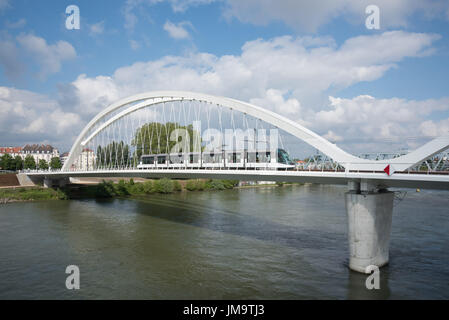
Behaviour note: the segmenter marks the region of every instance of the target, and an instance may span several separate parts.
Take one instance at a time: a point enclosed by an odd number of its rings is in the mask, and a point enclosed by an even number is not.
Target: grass
[[[0,189],[0,198],[3,202],[14,201],[27,201],[50,200],[62,200],[67,199],[67,195],[63,191],[59,189],[45,189],[37,187],[35,188],[24,188],[4,189]]]

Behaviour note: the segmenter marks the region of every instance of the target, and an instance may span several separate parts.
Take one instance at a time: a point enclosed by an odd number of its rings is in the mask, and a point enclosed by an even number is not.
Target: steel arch
[[[368,160],[357,157],[348,153],[312,131],[285,117],[260,107],[244,102],[235,99],[199,93],[182,91],[154,91],[130,96],[112,104],[92,119],[84,128],[76,140],[62,169],[64,171],[68,171],[79,155],[84,145],[88,143],[96,134],[111,123],[139,109],[165,102],[193,100],[215,104],[233,109],[264,121],[289,133],[315,148],[349,170],[382,171],[388,163],[396,171],[403,171],[419,163],[449,147],[449,135],[437,138],[408,154],[397,158],[388,160]],[[136,102],[140,102],[125,109],[107,121],[87,137],[87,133],[105,117],[118,109]]]

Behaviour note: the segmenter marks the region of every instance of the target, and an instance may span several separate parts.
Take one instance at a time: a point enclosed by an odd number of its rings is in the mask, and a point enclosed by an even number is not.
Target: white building
[[[33,157],[37,165],[39,162],[39,160],[44,160],[48,163],[50,163],[51,159],[55,157],[59,157],[59,151],[55,148],[49,145],[40,145],[35,144],[31,145],[26,145],[26,146],[22,148],[22,153],[21,155],[24,160],[28,155],[34,156]]]
[[[72,167],[73,169],[73,167],[80,170],[90,170],[94,169],[95,159],[95,155],[93,150],[85,148],[81,153],[76,161]]]
[[[61,153],[60,158],[61,163],[63,166],[65,162],[68,158],[69,154],[69,152],[66,152],[62,154]]]
[[[20,147],[0,147],[0,157],[4,155],[4,154],[8,154],[12,157],[14,158],[14,157],[18,156],[18,155],[22,157],[22,148]]]

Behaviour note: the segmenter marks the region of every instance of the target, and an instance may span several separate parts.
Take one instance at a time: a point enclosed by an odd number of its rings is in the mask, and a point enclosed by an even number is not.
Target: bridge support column
[[[43,182],[43,186],[46,188],[52,188],[53,186],[53,180],[46,178],[44,178]]]
[[[394,193],[386,190],[377,190],[369,182],[363,181],[360,185],[348,184],[351,189],[346,194],[346,208],[348,219],[348,233],[350,254],[349,265],[350,269],[360,272],[366,273],[366,267],[370,265],[381,267],[387,264],[389,260],[389,246],[392,220],[392,216]]]
[[[62,178],[58,180],[58,186],[61,188],[65,187],[66,185],[70,183],[70,178]]]

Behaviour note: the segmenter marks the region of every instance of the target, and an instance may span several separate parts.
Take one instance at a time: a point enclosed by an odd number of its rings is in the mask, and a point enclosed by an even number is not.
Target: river
[[[0,299],[449,299],[449,192],[407,190],[404,200],[395,202],[390,249],[390,264],[380,270],[380,290],[367,290],[365,284],[366,276],[348,270],[347,222],[344,203],[345,187],[312,185],[279,187],[263,187],[212,192],[186,192],[167,195],[153,195],[135,199],[82,200],[11,203],[0,206]],[[80,271],[80,290],[67,290],[65,285],[67,265],[77,265]]]

